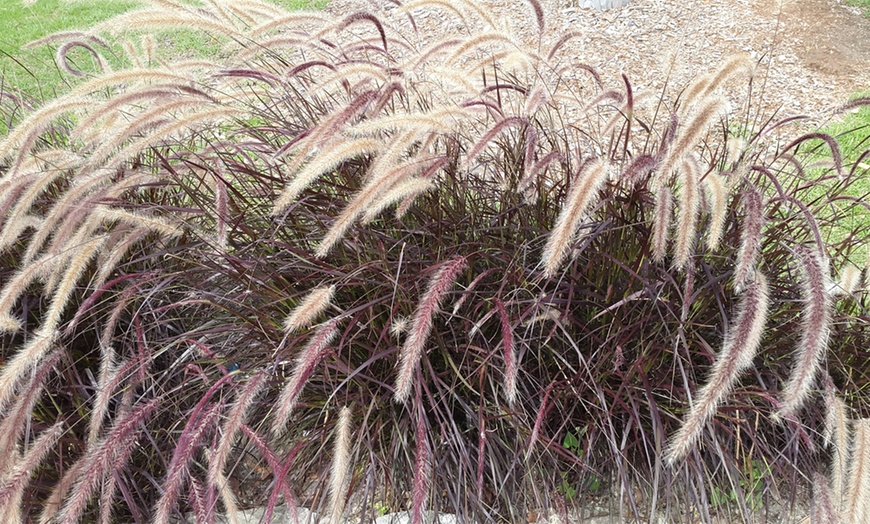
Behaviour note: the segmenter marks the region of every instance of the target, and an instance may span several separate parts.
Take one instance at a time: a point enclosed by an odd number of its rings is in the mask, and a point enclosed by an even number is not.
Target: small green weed
[[[564,496],[569,500],[573,500],[578,494],[580,488],[588,492],[595,493],[601,488],[601,479],[597,476],[593,474],[589,475],[586,481],[581,485],[571,482],[567,472],[561,472],[561,480],[558,487],[558,492]],[[585,451],[581,445],[581,438],[588,432],[588,426],[575,428],[573,431],[568,431],[563,439],[562,447],[582,459]]]
[[[760,460],[754,459],[750,463],[745,474],[744,478],[739,481],[740,488],[745,498],[747,506],[754,512],[764,507],[763,496],[764,481],[771,473],[770,466],[765,464]],[[711,490],[710,497],[710,503],[713,508],[720,508],[727,505],[737,503],[740,497],[736,489],[722,489],[715,485]]]

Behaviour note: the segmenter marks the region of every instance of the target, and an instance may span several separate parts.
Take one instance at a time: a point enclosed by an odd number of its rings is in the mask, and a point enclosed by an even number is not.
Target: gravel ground
[[[582,7],[582,3],[591,1],[541,0],[546,20],[544,41],[554,42],[569,31],[579,32],[579,36],[569,41],[560,55],[594,66],[608,86],[621,87],[620,73],[626,73],[636,88],[660,91],[667,86],[671,96],[697,75],[711,71],[726,58],[735,53],[747,53],[758,62],[753,99],[768,115],[775,111],[781,117],[808,115],[812,125],[825,122],[837,107],[857,91],[870,88],[870,23],[856,8],[847,7],[831,0],[634,0],[626,6],[602,11]],[[484,2],[496,15],[505,15],[514,31],[531,46],[537,41],[537,26],[531,5],[523,0],[493,0]],[[446,9],[429,5],[412,10],[423,41],[430,42],[465,29]],[[385,0],[333,0],[327,9],[336,15],[366,10],[399,27],[403,34],[412,34],[413,30],[405,15]]]

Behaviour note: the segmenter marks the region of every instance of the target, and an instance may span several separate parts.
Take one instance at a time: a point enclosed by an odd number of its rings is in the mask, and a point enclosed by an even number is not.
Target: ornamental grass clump
[[[268,521],[281,503],[301,519],[304,507],[333,522],[373,518],[378,508],[409,512],[415,524],[432,512],[451,512],[464,522],[516,521],[580,511],[595,497],[629,520],[765,519],[768,506],[793,512],[801,488],[819,494],[816,513],[864,514],[853,493],[866,471],[835,470],[831,489],[817,487],[830,455],[822,433],[846,454],[837,401],[857,412],[866,408],[867,288],[865,227],[831,234],[843,217],[866,214],[866,196],[849,193],[866,170],[860,162],[844,165],[836,142],[819,132],[799,136],[781,148],[767,139],[791,124],[746,113],[755,64],[739,55],[674,95],[641,89],[626,77],[608,79],[562,49],[567,37],[549,41],[542,6],[531,0],[532,27],[514,29],[488,5],[460,0],[416,0],[387,12],[367,8],[338,18],[319,13],[289,13],[257,0],[208,2],[204,7],[155,0],[81,35],[63,35],[65,49],[124,29],[131,67],[83,78],[69,93],[26,113],[0,142],[0,343],[0,439],[8,458],[0,469],[0,514],[43,522],[208,522],[262,505]],[[204,31],[222,42],[221,58],[165,62],[144,52],[154,30],[177,26]],[[455,34],[428,34],[414,18],[420,7],[443,10],[456,24]],[[830,151],[830,166],[810,168],[801,159],[823,147]]]

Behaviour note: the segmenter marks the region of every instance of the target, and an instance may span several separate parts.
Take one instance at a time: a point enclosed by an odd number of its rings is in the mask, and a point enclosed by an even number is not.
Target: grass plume
[[[742,200],[745,216],[740,238],[740,246],[737,257],[737,261],[734,273],[734,281],[735,289],[742,289],[755,270],[756,263],[760,250],[762,238],[762,231],[764,224],[764,213],[762,197],[757,189],[751,186],[746,188],[742,194]]]
[[[870,495],[868,491],[870,484],[870,419],[852,420],[853,430],[852,444],[843,514],[845,522],[858,524],[862,524],[870,521]]]
[[[334,437],[333,454],[329,491],[331,512],[330,524],[337,524],[341,523],[345,502],[345,495],[351,470],[351,409],[346,406],[341,409],[339,414]]]
[[[324,311],[329,307],[335,292],[335,285],[318,287],[310,291],[294,309],[290,313],[287,317],[284,323],[284,328],[285,332],[290,333],[302,328],[310,326],[313,321]]]
[[[318,364],[329,353],[329,345],[338,332],[338,318],[333,318],[318,327],[313,333],[308,343],[301,351],[297,357],[292,375],[282,390],[277,403],[277,408],[273,417],[272,428],[273,434],[277,435],[281,433],[297,403],[298,398],[305,384]]]
[[[693,253],[697,227],[698,212],[700,208],[700,176],[696,159],[689,157],[682,162],[680,181],[680,203],[676,231],[674,259],[674,267],[685,270]]]
[[[667,243],[672,217],[672,194],[670,188],[666,185],[662,184],[656,189],[655,196],[655,203],[653,211],[652,228],[653,228],[651,252],[653,261],[660,263],[665,259],[667,251]]]
[[[466,257],[456,257],[442,264],[430,280],[429,284],[418,305],[412,320],[407,337],[400,351],[400,361],[395,386],[394,400],[399,403],[405,403],[411,392],[413,375],[418,366],[433,325],[434,317],[444,296],[453,285],[460,273],[466,266]]]
[[[598,191],[607,179],[608,167],[607,163],[603,158],[598,158],[584,165],[583,169],[575,176],[575,181],[566,201],[547,240],[542,257],[545,276],[553,276],[563,261],[569,249],[572,240],[575,236],[578,229],[587,218],[587,211],[598,196]]]
[[[803,277],[802,281],[804,306],[802,331],[789,379],[783,387],[781,404],[777,415],[786,419],[795,416],[806,400],[819,372],[820,365],[826,353],[831,326],[831,302],[828,283],[829,277],[828,263],[818,251],[801,246],[796,249],[800,260]]]
[[[714,415],[718,407],[733,388],[740,374],[751,366],[760,346],[768,313],[769,301],[767,280],[762,274],[756,272],[754,278],[742,295],[739,309],[734,320],[728,330],[722,348],[716,359],[706,383],[697,394],[688,414],[677,432],[670,440],[666,454],[666,462],[673,466],[682,460],[692,449],[706,425]]]

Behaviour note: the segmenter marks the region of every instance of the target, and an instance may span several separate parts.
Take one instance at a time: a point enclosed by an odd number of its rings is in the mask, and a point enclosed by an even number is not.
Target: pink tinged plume
[[[201,416],[192,416],[180,437],[168,467],[166,477],[162,487],[162,494],[155,508],[153,524],[169,524],[172,511],[175,507],[184,484],[190,477],[190,463],[196,456],[196,449],[201,446],[209,432],[214,429],[215,422],[218,414],[216,405],[211,405],[203,410]]]
[[[740,291],[751,277],[756,265],[756,262],[761,245],[762,230],[764,223],[763,201],[760,192],[750,185],[742,195],[745,217],[740,237],[740,243],[734,276],[735,290]]]
[[[697,394],[696,399],[682,425],[671,440],[666,453],[666,462],[672,466],[684,458],[691,450],[698,440],[706,425],[714,415],[719,405],[733,388],[741,373],[751,366],[760,344],[767,316],[768,306],[768,286],[763,274],[756,273],[754,279],[744,291],[735,322],[729,328],[721,350],[713,366],[709,379]]]
[[[30,482],[33,473],[46,456],[53,450],[58,440],[63,434],[65,430],[65,425],[63,421],[59,421],[40,435],[23,456],[18,457],[11,455],[6,455],[8,470],[4,471],[0,468],[0,473],[4,473],[0,478],[0,516],[9,515],[9,510],[20,502],[20,498],[26,485]]]
[[[289,314],[284,323],[284,329],[286,333],[291,333],[305,327],[309,327],[325,309],[330,306],[335,290],[335,285],[323,286],[313,289]]]
[[[816,472],[813,475],[812,490],[813,488],[812,503],[809,521],[813,524],[839,524],[840,520],[838,513],[835,508],[827,480],[823,474]]]
[[[656,190],[653,217],[653,228],[652,251],[651,255],[654,262],[660,263],[665,260],[668,237],[672,218],[672,194],[669,187],[664,184],[660,184]]]
[[[431,280],[428,288],[422,298],[414,315],[408,337],[400,351],[399,371],[396,382],[394,398],[397,403],[405,403],[409,396],[411,390],[412,376],[418,364],[433,324],[433,317],[439,309],[442,298],[453,285],[460,272],[466,267],[466,258],[461,256],[444,263]]]
[[[504,373],[505,377],[504,388],[505,395],[509,406],[513,406],[516,399],[517,389],[516,381],[517,377],[517,366],[513,333],[507,313],[504,304],[501,300],[497,299],[495,301],[500,318],[503,341],[503,345],[505,369]]]
[[[870,520],[870,495],[868,495],[868,487],[870,487],[870,419],[862,418],[853,421],[853,432],[851,456],[843,508],[844,517],[843,521],[849,524],[867,524]]]
[[[336,430],[335,440],[329,491],[331,512],[330,524],[340,524],[345,504],[345,493],[348,487],[351,470],[351,410],[346,406],[341,409]]]
[[[223,471],[232,451],[245,420],[259,393],[266,381],[266,374],[261,372],[254,375],[241,390],[234,405],[229,411],[221,429],[219,442],[217,448],[209,459],[208,481],[211,486],[220,488],[221,480],[226,480]]]
[[[426,429],[422,421],[422,414],[418,412],[418,419],[416,431],[416,446],[414,468],[414,476],[412,486],[412,507],[411,524],[422,524],[424,521],[425,504],[429,489],[431,469],[431,453],[429,449],[427,434]]]
[[[311,339],[296,359],[296,363],[291,376],[281,393],[278,401],[272,427],[273,435],[280,435],[298,401],[298,397],[315,368],[330,351],[330,344],[338,331],[338,318],[333,318],[320,326],[316,329]]]
[[[67,501],[54,521],[66,524],[78,523],[92,496],[102,483],[126,462],[135,448],[141,426],[157,411],[158,404],[157,400],[151,400],[130,410],[107,434],[101,442],[89,447],[88,451],[70,470],[67,475],[75,480],[71,486]],[[58,492],[62,498],[70,481],[65,477],[60,483],[61,488]],[[99,504],[110,504],[110,501],[101,500]]]
[[[599,190],[606,181],[608,174],[608,163],[601,157],[584,165],[576,177],[566,201],[557,218],[554,226],[548,237],[543,251],[542,260],[544,268],[544,274],[549,277],[555,274],[569,251],[572,241],[581,225],[588,219],[587,212],[597,198]]]
[[[796,249],[801,261],[803,277],[802,292],[804,303],[802,333],[791,374],[783,389],[781,404],[777,416],[783,418],[793,418],[806,400],[818,374],[821,363],[826,353],[831,324],[831,302],[828,263],[820,253],[801,246]]]

